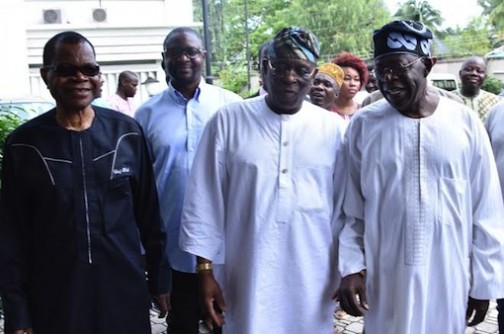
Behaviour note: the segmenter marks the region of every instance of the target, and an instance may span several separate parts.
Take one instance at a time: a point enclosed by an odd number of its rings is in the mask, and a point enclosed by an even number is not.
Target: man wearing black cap
[[[440,96],[427,87],[427,77],[433,65],[429,52],[431,33],[422,23],[411,21],[393,21],[374,33],[376,75],[379,88],[385,98],[363,109],[351,121],[343,150],[347,159],[348,177],[344,206],[347,219],[340,237],[339,269],[343,278],[339,290],[340,305],[351,315],[364,315],[366,334],[381,333],[464,333],[467,322],[473,326],[484,320],[489,299],[504,296],[502,277],[503,272],[504,226],[502,219],[504,212],[496,168],[487,135],[477,115],[461,104]]]
[[[337,162],[342,141],[343,120],[336,115],[304,101],[317,71],[315,63],[320,52],[316,37],[304,29],[289,27],[277,34],[268,50],[268,58],[262,62],[269,95],[224,106],[207,125],[196,154],[185,199],[180,236],[180,245],[183,250],[198,256],[197,270],[205,307],[208,313],[207,324],[221,326],[224,322],[221,311],[225,311],[224,333],[236,334],[275,333],[331,333],[333,328],[333,314],[336,304],[330,299],[337,286],[336,267],[336,240],[333,231],[340,232],[337,223],[331,224],[339,196],[343,193],[338,183],[343,179],[337,169],[344,164]],[[222,244],[225,251],[224,278],[216,280],[213,275],[212,265]]]

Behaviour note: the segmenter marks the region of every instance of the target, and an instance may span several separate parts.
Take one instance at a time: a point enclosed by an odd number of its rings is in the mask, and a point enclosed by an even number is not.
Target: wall
[[[201,23],[193,22],[192,0],[78,0],[56,1],[24,0],[0,0],[0,19],[9,23],[9,34],[1,34],[2,45],[9,45],[9,52],[0,52],[0,63],[9,65],[7,78],[0,76],[0,98],[10,89],[14,95],[38,95],[50,99],[50,95],[39,75],[39,70],[42,64],[43,47],[47,40],[57,33],[67,30],[74,30],[86,36],[96,48],[97,60],[101,67],[105,81],[103,97],[116,91],[118,73],[124,70],[132,70],[140,76],[140,83],[150,76],[164,83],[164,74],[160,65],[163,40],[170,30],[178,26],[200,27]],[[54,10],[58,15],[57,23],[44,23],[44,12],[48,10]],[[106,19],[102,22],[95,22],[92,10],[97,8],[106,9]],[[144,86],[140,86],[136,98],[138,105],[149,97]]]
[[[459,78],[459,71],[465,59],[454,59],[452,60],[441,60],[437,62],[432,71],[434,73],[450,73],[456,75],[457,78]],[[504,83],[504,59],[497,59],[487,59],[487,74],[495,77],[499,79]]]
[[[29,94],[28,68],[27,64],[26,33],[24,27],[23,4],[23,0],[0,1],[0,22],[2,22],[2,33],[0,33],[0,45],[2,45],[2,52],[0,52],[0,62],[2,65],[2,75],[0,75],[0,98],[24,95]]]

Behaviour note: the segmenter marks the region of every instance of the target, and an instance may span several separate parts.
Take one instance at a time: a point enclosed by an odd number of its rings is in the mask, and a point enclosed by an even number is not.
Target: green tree
[[[255,62],[260,45],[271,37],[283,27],[293,25],[302,26],[311,30],[318,36],[322,49],[322,61],[333,58],[337,53],[344,50],[353,52],[368,59],[372,48],[371,40],[373,30],[389,21],[391,17],[382,0],[341,0],[337,2],[330,2],[318,0],[208,0],[209,11],[209,27],[212,46],[212,58],[216,73],[227,66],[244,61],[247,57],[246,53],[245,24],[245,1],[247,1],[247,18],[250,46],[250,56]],[[201,0],[193,0],[195,11],[195,20],[202,20],[201,13]]]
[[[343,0],[331,2],[316,0],[293,0],[290,7],[281,14],[284,19],[291,24],[303,26],[313,31],[318,37],[321,44],[323,62],[335,57],[336,54],[342,51],[349,51],[365,59],[369,58],[372,50],[372,34],[374,30],[380,27],[391,19],[390,14],[381,0]]]
[[[487,18],[491,27],[488,28],[491,33],[491,38],[492,48],[496,48],[504,44],[504,2],[501,0],[478,0],[478,4],[483,8],[483,16]]]
[[[434,8],[428,1],[424,0],[406,0],[400,7],[394,15],[397,19],[412,20],[419,21],[423,23],[431,29],[435,35],[439,36],[443,36],[444,32],[441,26],[444,21],[440,11]]]
[[[504,2],[501,0],[478,0],[478,4],[483,8],[483,15],[488,16],[491,24],[498,30],[504,29]]]
[[[250,91],[246,90],[247,82],[246,63],[240,61],[239,63],[228,66],[224,68],[219,72],[219,76],[222,83],[221,86],[226,89],[230,90],[244,97],[250,95]]]
[[[438,57],[447,58],[457,57],[458,58],[473,55],[484,55],[492,49],[487,20],[483,17],[474,18],[463,30],[459,28],[447,30],[447,34],[441,43],[444,47],[441,49],[436,47],[434,52]]]

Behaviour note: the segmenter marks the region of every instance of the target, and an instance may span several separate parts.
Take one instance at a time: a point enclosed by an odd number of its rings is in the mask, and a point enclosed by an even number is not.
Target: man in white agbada
[[[341,147],[343,122],[337,115],[303,101],[317,72],[315,63],[319,53],[318,43],[315,36],[302,28],[284,28],[275,38],[270,46],[268,59],[263,63],[270,94],[224,106],[208,124],[202,137],[194,163],[184,205],[180,241],[181,249],[198,256],[197,268],[204,304],[208,313],[207,325],[223,326],[223,332],[230,334],[251,334],[332,333],[335,304],[332,298],[337,286],[336,238],[331,222],[338,198],[342,192],[338,185],[341,178],[337,174],[339,151]],[[210,266],[222,243],[225,247],[224,278],[216,282]],[[218,310],[225,310],[225,325],[223,315]]]
[[[501,190],[504,190],[504,101],[491,108],[486,116],[485,125],[489,135],[495,158],[501,186]],[[504,333],[504,298],[499,298],[497,301],[498,317],[499,333]]]
[[[467,323],[471,326],[484,321],[489,299],[504,296],[503,272],[504,212],[497,172],[488,137],[477,115],[464,106],[427,90],[426,78],[435,62],[429,55],[430,30],[417,21],[393,21],[374,33],[376,75],[379,87],[385,98],[361,110],[352,120],[346,133],[344,150],[349,174],[343,209],[348,218],[340,235],[339,268],[343,278],[339,290],[340,304],[345,311],[353,315],[364,315],[365,334],[424,334],[428,333],[463,334]]]

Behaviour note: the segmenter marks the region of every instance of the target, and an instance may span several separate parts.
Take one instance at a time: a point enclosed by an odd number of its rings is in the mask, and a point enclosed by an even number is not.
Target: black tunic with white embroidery
[[[13,132],[5,145],[2,178],[2,189],[0,219],[0,287],[5,317],[5,330],[33,327],[35,334],[77,334],[126,333],[137,334],[150,333],[149,308],[149,294],[166,293],[169,289],[170,275],[168,261],[165,256],[166,234],[160,217],[154,177],[143,134],[135,120],[120,113],[106,109],[94,107],[95,117],[90,128],[81,132],[67,130],[57,125],[54,109],[24,124]],[[148,284],[146,280],[139,239],[146,251]]]

